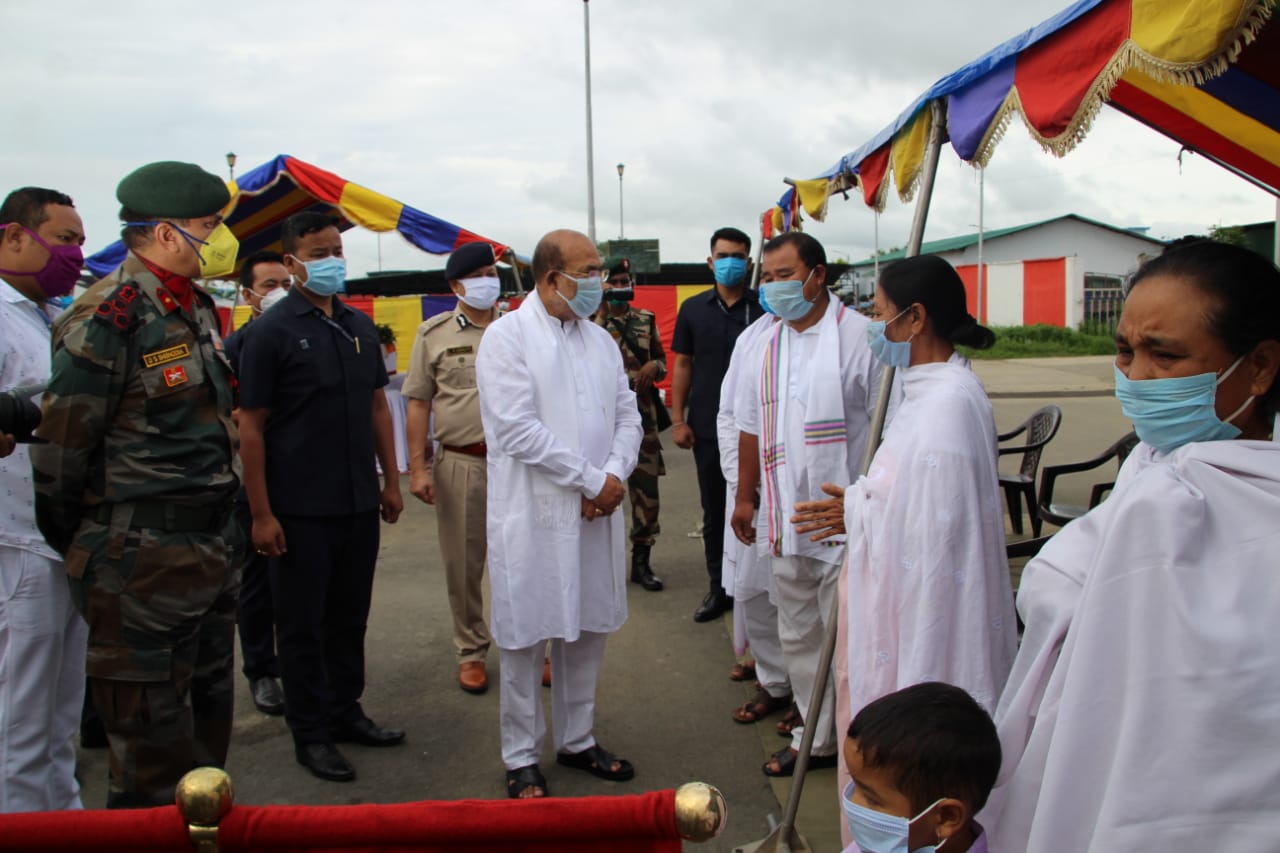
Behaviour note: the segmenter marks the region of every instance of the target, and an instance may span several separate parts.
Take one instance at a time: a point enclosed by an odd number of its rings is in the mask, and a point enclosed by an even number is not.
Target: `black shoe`
[[[110,746],[104,723],[101,718],[94,717],[81,723],[79,740],[81,748],[88,749],[102,749]]]
[[[693,615],[695,622],[703,623],[717,619],[733,607],[733,599],[722,592],[709,592]]]
[[[262,713],[273,716],[278,716],[283,714],[285,710],[285,700],[282,688],[276,677],[267,676],[262,678],[250,679],[250,692],[255,707]]]
[[[333,744],[329,743],[296,744],[295,751],[297,761],[317,777],[329,781],[343,782],[355,780],[355,769],[337,749]]]
[[[388,747],[403,743],[406,733],[402,730],[389,729],[381,727],[368,718],[363,718],[358,721],[352,722],[336,723],[333,728],[333,737],[335,742],[350,742],[372,747]]]
[[[631,582],[639,584],[648,591],[661,591],[664,587],[662,580],[653,574],[649,562],[650,546],[644,545],[634,545],[632,555],[632,565],[630,577]]]

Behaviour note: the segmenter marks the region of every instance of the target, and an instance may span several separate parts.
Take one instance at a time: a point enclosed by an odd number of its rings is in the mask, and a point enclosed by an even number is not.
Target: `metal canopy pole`
[[[735,853],[807,853],[812,850],[794,828],[816,729],[816,725],[805,725],[801,743],[795,765],[790,795],[781,821],[776,829],[764,839],[735,849]],[[925,160],[922,169],[919,194],[906,254],[910,258],[919,254],[931,200],[942,141],[944,115],[941,102],[935,99],[931,104],[932,120]],[[887,366],[882,370],[878,394],[861,468],[862,476],[868,472],[883,433],[895,370]],[[817,676],[809,703],[811,713],[820,706],[825,694],[835,649],[840,602],[837,595],[833,601],[828,625],[820,655]]]

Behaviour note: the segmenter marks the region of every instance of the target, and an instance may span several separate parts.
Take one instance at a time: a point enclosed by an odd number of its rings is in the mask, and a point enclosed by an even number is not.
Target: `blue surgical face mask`
[[[812,275],[812,270],[805,280],[771,281],[760,286],[760,302],[763,309],[785,321],[795,322],[801,319],[814,307],[814,303],[806,299],[803,294],[803,289]]]
[[[1217,416],[1215,408],[1217,387],[1230,376],[1243,360],[1243,355],[1219,376],[1212,372],[1192,376],[1141,380],[1130,380],[1115,366],[1115,392],[1125,416],[1131,420],[1140,439],[1161,453],[1168,453],[1187,443],[1235,439],[1242,431],[1230,422],[1241,414],[1256,397],[1251,396],[1224,421]]]
[[[723,286],[732,288],[740,286],[745,280],[747,265],[746,259],[732,257],[721,257],[713,262],[715,281]]]
[[[911,310],[909,306],[889,321],[870,321],[867,328],[868,344],[874,356],[884,365],[899,368],[910,367],[910,338],[906,341],[891,341],[886,337],[885,332],[887,326]]]
[[[581,319],[585,319],[593,315],[598,308],[602,299],[603,291],[601,276],[598,272],[592,273],[584,278],[577,278],[561,271],[560,274],[574,281],[577,286],[577,291],[572,299],[565,298],[557,289],[557,294],[565,301],[576,316]]]
[[[341,292],[345,289],[346,263],[345,258],[333,256],[305,262],[293,255],[295,261],[302,264],[306,271],[306,280],[300,283],[306,290],[317,296],[326,297]]]
[[[852,838],[863,853],[931,853],[942,850],[945,843],[924,846],[909,850],[910,825],[928,813],[940,800],[931,805],[914,818],[910,820],[869,809],[852,801],[854,783],[850,782],[846,787],[841,797],[842,805]]]

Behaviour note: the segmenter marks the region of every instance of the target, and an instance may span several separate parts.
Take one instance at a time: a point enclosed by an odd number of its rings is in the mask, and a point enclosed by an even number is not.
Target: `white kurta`
[[[841,305],[833,296],[820,322],[798,334],[788,325],[783,330],[790,350],[782,380],[787,383],[789,398],[783,422],[776,427],[783,439],[787,462],[785,476],[779,477],[779,503],[783,508],[782,555],[812,558],[833,566],[841,561],[843,540],[837,538],[815,543],[807,536],[798,536],[789,521],[795,503],[828,499],[821,489],[822,482],[848,483],[858,476],[882,372],[867,343],[867,318],[851,310],[845,311],[844,320],[836,321]],[[807,457],[815,451],[804,442],[806,411],[811,381],[817,379],[812,359],[834,356],[839,358],[840,408],[846,430],[845,470],[811,470]],[[738,428],[745,433],[762,436],[760,386],[767,339],[755,348],[754,358],[744,368],[757,382],[740,384],[740,393],[735,405]],[[838,355],[819,351],[818,340],[824,325],[833,325],[838,339]],[[763,506],[757,520],[756,549],[767,555],[770,547],[768,525]],[[822,389],[823,394],[837,393],[837,389]]]
[[[845,520],[848,533],[847,597],[842,615],[847,630],[848,678],[851,714],[887,693],[924,681],[943,681],[962,687],[992,712],[1012,664],[1016,645],[1016,624],[1005,547],[1003,513],[997,476],[996,429],[986,392],[964,358],[956,354],[950,362],[917,366],[899,371],[905,397],[866,475],[845,492]]]
[[[1005,757],[1000,782],[983,817],[996,851],[1275,850],[1280,842],[1280,632],[1276,626],[1280,603],[1280,444],[1251,441],[1216,441],[1188,444],[1164,456],[1141,444],[1131,456],[1111,498],[1058,533],[1024,570],[1017,603],[1027,629],[996,718]]]
[[[626,620],[625,532],[621,513],[588,521],[581,519],[581,498],[598,495],[608,473],[625,482],[636,465],[643,431],[634,393],[629,388],[618,347],[606,330],[587,320],[563,323],[548,314],[535,292],[517,310],[498,319],[487,330],[477,355],[476,368],[487,454],[488,480],[487,524],[492,634],[500,648],[519,649],[553,637],[574,641],[582,631],[605,633],[616,631]]]
[[[744,599],[772,589],[772,579],[767,557],[739,541],[728,522],[733,513],[738,479],[738,456],[739,430],[736,415],[736,405],[740,393],[755,394],[760,354],[778,320],[774,315],[764,314],[739,335],[721,386],[720,403],[717,419],[717,434],[721,467],[727,486],[727,517],[723,533],[724,547],[722,586],[730,596]]]

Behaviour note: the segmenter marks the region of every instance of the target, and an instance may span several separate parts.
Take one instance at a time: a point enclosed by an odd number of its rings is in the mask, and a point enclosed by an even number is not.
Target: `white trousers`
[[[553,743],[558,753],[577,753],[595,745],[593,730],[596,686],[602,661],[607,634],[582,631],[577,641],[571,642],[555,639],[519,649],[500,648],[500,718],[503,763],[507,769],[512,770],[538,763],[542,753],[546,732],[541,696],[541,680],[545,650],[548,645],[552,671],[552,705]]]
[[[0,546],[0,813],[83,809],[75,776],[74,738],[79,728],[85,684],[85,662],[88,628],[72,603],[64,568],[61,562],[13,547]]]
[[[785,556],[771,558],[778,615],[778,635],[797,704],[806,725],[816,725],[811,754],[817,756],[835,755],[838,743],[834,725],[835,680],[828,675],[827,687],[817,714],[809,707],[832,603],[837,587],[840,567],[809,557]],[[792,748],[798,749],[803,735],[803,725],[792,729]]]
[[[755,660],[757,679],[765,690],[774,698],[786,695],[792,688],[779,636],[778,611],[766,590],[745,599],[735,598],[735,609],[742,612],[745,631],[751,652]]]

